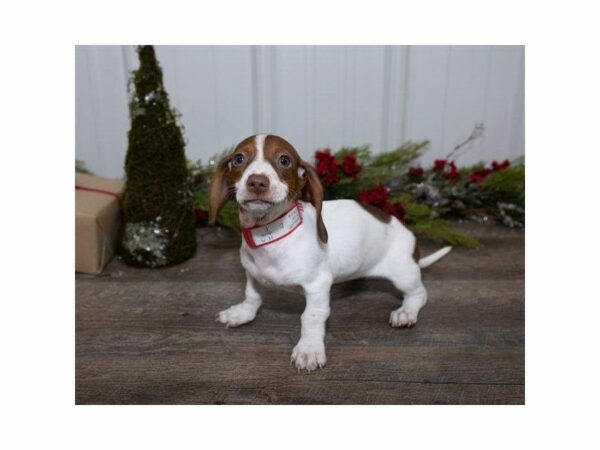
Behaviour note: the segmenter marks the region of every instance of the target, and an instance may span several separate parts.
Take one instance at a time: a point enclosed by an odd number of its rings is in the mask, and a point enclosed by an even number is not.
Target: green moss
[[[123,198],[125,224],[120,247],[120,254],[128,264],[145,267],[158,267],[179,263],[194,255],[196,247],[194,202],[188,175],[183,134],[175,112],[170,107],[168,95],[164,88],[162,73],[152,46],[139,46],[138,53],[140,64],[131,81],[134,88],[130,103],[131,127],[128,136],[128,147],[125,164],[126,182]]]

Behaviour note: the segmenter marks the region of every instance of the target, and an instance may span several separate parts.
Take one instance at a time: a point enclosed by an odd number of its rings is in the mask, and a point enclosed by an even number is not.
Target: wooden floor
[[[447,258],[422,272],[430,298],[413,329],[395,329],[388,325],[388,315],[402,300],[387,281],[360,280],[335,286],[332,292],[332,310],[327,329],[326,344],[328,362],[325,369],[310,373],[299,373],[290,364],[290,354],[299,337],[303,297],[286,292],[270,291],[254,323],[230,330],[214,320],[215,313],[243,299],[244,274],[239,261],[239,240],[233,232],[198,229],[199,247],[195,258],[181,265],[161,270],[133,269],[114,259],[100,278],[76,274],[76,404],[524,404],[524,232],[499,227],[468,224],[459,226],[482,239],[485,246],[476,250],[454,249]],[[437,247],[425,242],[421,244],[423,256]]]

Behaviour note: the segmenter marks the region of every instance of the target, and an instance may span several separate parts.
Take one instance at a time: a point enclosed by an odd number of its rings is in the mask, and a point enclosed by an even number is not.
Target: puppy
[[[242,232],[241,262],[246,271],[245,300],[217,314],[216,320],[231,328],[253,321],[261,304],[260,285],[301,286],[306,298],[306,308],[301,317],[301,336],[290,357],[298,369],[313,370],[326,364],[324,339],[326,321],[330,312],[330,289],[333,283],[366,277],[388,278],[404,295],[403,305],[391,313],[389,321],[393,327],[410,327],[416,323],[419,311],[426,304],[427,294],[421,280],[420,269],[432,264],[449,252],[452,247],[446,247],[419,261],[415,237],[399,220],[378,209],[364,206],[353,200],[323,201],[323,188],[313,167],[301,159],[293,146],[284,139],[274,135],[259,134],[245,139],[236,146],[232,153],[220,160],[211,182],[209,223],[214,226],[219,209],[232,197],[237,201]]]

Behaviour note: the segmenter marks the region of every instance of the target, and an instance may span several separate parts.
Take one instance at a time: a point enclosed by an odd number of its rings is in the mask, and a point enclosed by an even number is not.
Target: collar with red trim
[[[258,226],[247,228],[242,227],[241,230],[248,247],[255,249],[279,241],[294,232],[303,222],[302,211],[303,213],[303,207],[301,203],[295,202],[293,206],[273,221],[265,225]]]

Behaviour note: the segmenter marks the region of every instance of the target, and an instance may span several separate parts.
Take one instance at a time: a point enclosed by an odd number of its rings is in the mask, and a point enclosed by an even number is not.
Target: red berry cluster
[[[362,171],[362,166],[358,163],[355,155],[351,154],[346,155],[340,165],[334,155],[332,155],[329,149],[315,152],[316,166],[316,171],[324,184],[334,184],[339,181],[341,175],[352,177],[356,180],[358,173]]]
[[[396,217],[401,221],[404,219],[406,212],[404,207],[401,202],[392,203],[387,190],[383,184],[377,184],[370,190],[361,189],[359,193],[359,201],[364,204],[374,206],[383,210]]]
[[[424,174],[424,170],[419,166],[415,167],[410,167],[409,170],[409,175],[412,179],[419,180],[423,178]]]
[[[362,170],[362,166],[358,163],[355,154],[349,154],[345,156],[345,157],[342,163],[342,169],[343,173],[347,176],[351,176],[355,178]]]
[[[336,183],[339,179],[338,168],[338,163],[336,159],[329,150],[317,151],[315,154],[316,162],[317,160],[316,171],[321,179],[325,184],[332,184]]]
[[[445,159],[438,159],[434,161],[433,170],[443,177],[452,181],[456,181],[459,177],[459,173],[456,166],[454,161],[449,162]]]
[[[442,159],[436,159],[434,162],[433,169],[434,171],[439,172],[443,171],[445,168],[447,161],[448,160]]]
[[[509,167],[510,165],[510,163],[507,159],[500,163],[499,164],[496,160],[492,161],[492,171],[498,171],[503,170]]]
[[[496,161],[492,161],[491,168],[484,168],[473,172],[468,175],[468,183],[480,183],[484,179],[491,173],[503,170],[510,166],[510,162],[508,160],[504,160],[501,164]]]

